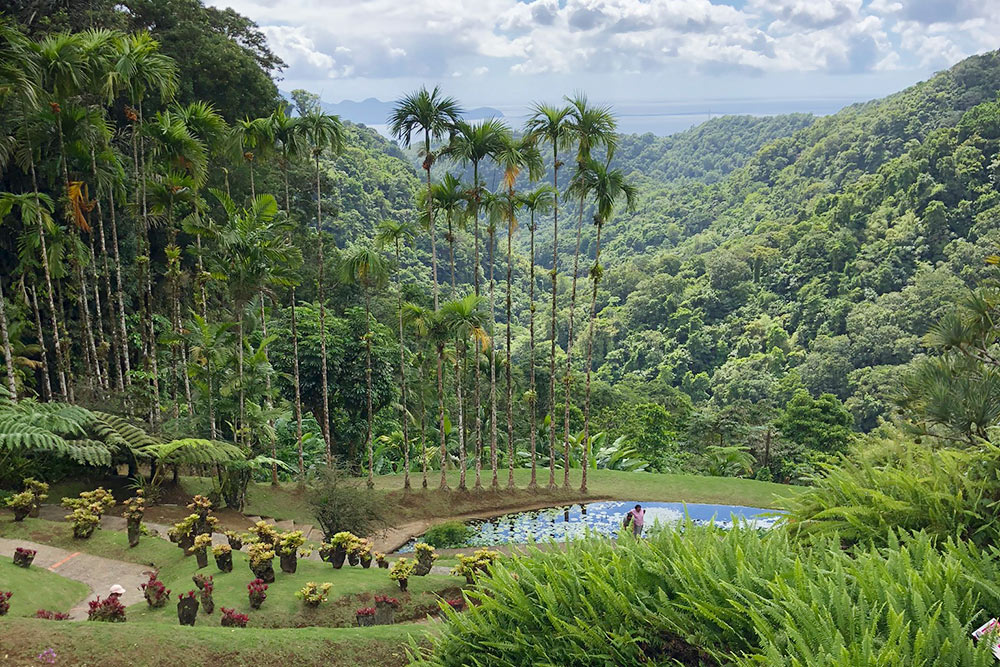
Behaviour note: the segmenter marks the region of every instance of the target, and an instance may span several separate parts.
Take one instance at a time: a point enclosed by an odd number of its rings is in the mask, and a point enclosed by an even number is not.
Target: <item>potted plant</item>
[[[246,535],[236,531],[228,530],[224,533],[228,540],[229,546],[234,550],[238,550],[242,549]]]
[[[63,498],[61,505],[71,510],[82,509],[88,509],[100,518],[105,513],[115,506],[116,502],[112,494],[102,487],[99,487],[92,491],[81,492],[77,498]]]
[[[468,584],[474,584],[476,576],[482,573],[488,573],[489,569],[500,557],[500,552],[484,548],[476,550],[472,556],[466,556],[462,554],[457,554],[457,558],[459,563],[456,567],[452,569],[451,574],[458,576],[464,576]]]
[[[262,580],[266,583],[272,583],[275,579],[275,575],[273,565],[274,552],[269,545],[262,543],[255,543],[250,546],[248,554],[249,556],[249,565],[251,570],[257,578]]]
[[[33,497],[33,504],[29,516],[36,519],[39,515],[41,503],[48,498],[49,484],[30,478],[23,479],[23,486],[25,491],[31,493]]]
[[[214,585],[209,581],[202,586],[200,591],[201,607],[203,612],[210,615],[214,612],[214,601],[213,597]]]
[[[169,598],[171,592],[158,578],[158,571],[153,571],[148,573],[149,577],[148,581],[140,586],[147,603],[150,608],[155,608],[164,607]]]
[[[177,608],[177,612],[180,625],[194,626],[199,606],[199,602],[193,590],[187,593],[183,593],[178,597]]]
[[[64,517],[72,523],[73,533],[73,537],[77,539],[87,539],[92,536],[93,532],[100,526],[101,518],[98,504],[93,504],[87,507],[76,507],[71,514]]]
[[[346,531],[342,531],[335,534],[330,541],[333,550],[330,559],[331,563],[335,569],[339,569],[343,566],[345,559],[352,547],[359,539],[351,533]]]
[[[37,619],[61,621],[70,619],[70,614],[50,611],[43,609],[36,610],[35,618]]]
[[[119,600],[117,596],[110,596],[102,600],[100,597],[88,603],[88,620],[92,621],[109,622],[126,622],[126,612],[125,608]]]
[[[11,591],[0,591],[0,616],[4,616],[8,613],[10,606],[9,601],[13,594]]]
[[[334,550],[333,546],[327,542],[322,542],[319,547],[318,552],[321,560],[325,562],[330,562],[332,554]]]
[[[141,523],[144,515],[145,505],[145,500],[142,489],[138,489],[135,496],[123,502],[125,509],[122,515],[126,520],[129,547],[133,548],[138,545],[141,533]]]
[[[262,543],[272,546],[277,543],[279,535],[274,526],[262,520],[255,523],[255,525],[250,529],[250,533],[256,536],[257,540]]]
[[[191,514],[181,521],[174,524],[172,528],[168,530],[168,536],[171,542],[173,542],[187,554],[191,553],[190,550],[194,544],[194,540],[197,535],[195,529],[195,525],[199,520],[198,514]]]
[[[415,567],[415,563],[407,558],[399,558],[392,566],[389,573],[390,579],[397,582],[402,592],[407,591],[408,579],[413,575]]]
[[[356,622],[359,627],[371,626],[375,624],[375,619],[376,609],[372,607],[367,607],[363,608],[356,609]]]
[[[13,559],[14,565],[24,568],[29,568],[36,554],[36,550],[19,547],[16,547]]]
[[[220,571],[227,573],[232,571],[233,565],[232,546],[225,544],[217,545],[212,548],[213,555],[217,566]]]
[[[447,600],[447,604],[448,604],[450,608],[457,612],[460,612],[464,610],[466,606],[465,600],[461,598],[451,599]]]
[[[238,613],[234,609],[222,607],[221,627],[236,627],[245,628],[249,619],[249,618],[246,614]]]
[[[218,522],[217,518],[211,516],[212,506],[212,502],[205,496],[199,494],[193,497],[192,503],[188,504],[187,507],[197,517],[193,526],[195,534],[211,534]]]
[[[34,508],[34,497],[30,492],[26,491],[14,495],[6,500],[6,505],[11,508],[14,514],[14,522],[20,522],[27,518]]]
[[[379,569],[389,569],[389,562],[385,554],[380,552],[374,552],[374,559]]]
[[[394,623],[394,615],[400,604],[399,600],[393,597],[378,595],[374,596],[376,610],[375,621],[375,625],[390,625]]]
[[[259,610],[266,597],[267,597],[266,592],[268,588],[268,584],[262,580],[258,578],[248,584],[248,594],[250,606],[252,609]]]
[[[414,570],[415,576],[426,576],[430,571],[434,562],[438,557],[433,546],[421,542],[415,543],[415,549],[417,560]]]
[[[327,599],[329,590],[333,587],[331,583],[326,583],[319,585],[313,582],[308,582],[304,587],[295,594],[297,598],[303,601],[307,606],[315,608]]]
[[[207,567],[208,563],[208,549],[212,547],[212,538],[211,534],[200,534],[195,537],[192,546],[189,551],[195,555],[199,569]]]
[[[200,573],[197,573],[192,576],[193,581],[199,590],[203,589],[205,585],[213,585],[214,581],[212,575],[204,575]]]
[[[372,542],[368,539],[361,539],[357,548],[357,551],[361,566],[366,569],[370,568],[373,559],[372,552]]]
[[[289,574],[295,574],[297,567],[297,556],[298,550],[305,542],[305,538],[302,530],[283,533],[278,536],[276,549],[279,555],[280,567],[283,572]]]

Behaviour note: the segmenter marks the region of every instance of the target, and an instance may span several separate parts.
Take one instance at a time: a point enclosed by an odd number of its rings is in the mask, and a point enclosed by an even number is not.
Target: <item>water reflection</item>
[[[609,537],[616,537],[626,513],[635,505],[636,501],[608,501],[585,504],[562,506],[508,514],[490,519],[469,521],[468,525],[473,529],[472,536],[465,546],[474,547],[512,543],[519,544],[535,541],[562,541],[583,535],[587,529]],[[646,526],[678,522],[684,518],[685,511],[694,523],[701,524],[713,521],[719,526],[730,527],[733,518],[745,520],[758,527],[769,528],[777,520],[776,511],[752,507],[725,505],[643,502]],[[413,551],[414,540],[399,551]]]

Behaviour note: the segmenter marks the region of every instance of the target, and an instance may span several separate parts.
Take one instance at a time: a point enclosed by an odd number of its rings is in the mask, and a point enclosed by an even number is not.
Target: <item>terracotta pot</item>
[[[181,625],[194,626],[199,606],[199,602],[197,598],[186,597],[179,600],[177,606],[178,619]]]
[[[232,552],[227,553],[215,556],[215,561],[219,570],[227,573],[232,571],[233,567],[233,561]]]
[[[282,572],[289,574],[294,574],[297,569],[297,554],[293,552],[290,554],[280,554],[280,567]]]

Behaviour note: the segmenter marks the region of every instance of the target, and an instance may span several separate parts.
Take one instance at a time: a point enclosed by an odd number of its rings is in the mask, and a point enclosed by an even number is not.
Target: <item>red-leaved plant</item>
[[[465,609],[466,604],[464,599],[448,599],[447,603],[454,611],[459,612]]]
[[[266,593],[268,586],[264,581],[258,578],[253,580],[248,586],[248,593],[250,605],[252,609],[259,609],[267,596]]]
[[[50,611],[43,609],[36,610],[35,618],[40,619],[61,621],[62,620],[68,620],[71,616],[67,613],[63,613]]]
[[[8,612],[10,607],[9,600],[13,594],[13,593],[9,591],[5,592],[0,590],[0,616],[5,616]]]
[[[363,607],[365,608],[360,608],[356,610],[356,616],[372,616],[376,613],[376,609],[373,607]]]
[[[395,609],[399,607],[400,603],[398,599],[393,597],[386,596],[380,595],[375,595],[374,598],[376,605],[386,605],[390,606]]]
[[[169,599],[171,591],[165,588],[165,585],[157,578],[158,571],[148,572],[149,576],[148,582],[142,584],[140,587],[150,608],[156,608],[163,607]]]
[[[109,596],[103,600],[99,597],[89,603],[88,620],[94,621],[113,622],[126,622],[126,611],[124,605],[119,601],[118,596]]]
[[[249,619],[248,615],[236,612],[235,609],[221,607],[222,612],[221,625],[225,627],[235,627],[246,628]]]

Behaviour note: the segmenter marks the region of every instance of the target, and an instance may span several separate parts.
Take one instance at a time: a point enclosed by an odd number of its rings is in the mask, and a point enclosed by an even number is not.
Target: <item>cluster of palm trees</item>
[[[556,346],[558,271],[558,219],[560,196],[577,205],[576,235],[563,388],[563,485],[569,487],[571,439],[569,419],[573,373],[574,324],[584,213],[592,208],[597,237],[594,261],[589,273],[592,286],[585,381],[582,491],[587,491],[587,463],[590,458],[590,387],[597,291],[601,277],[600,230],[618,206],[634,207],[636,192],[620,171],[609,167],[617,139],[615,118],[608,107],[591,105],[583,94],[566,100],[566,106],[535,105],[526,127],[518,134],[500,120],[464,121],[459,103],[435,89],[423,88],[397,101],[389,120],[390,131],[405,147],[419,141],[426,188],[419,196],[420,225],[430,238],[433,311],[398,300],[400,343],[406,320],[434,342],[442,489],[448,488],[444,369],[448,344],[452,346],[458,445],[459,489],[466,490],[467,448],[473,448],[475,489],[483,488],[482,465],[487,445],[494,490],[499,487],[497,367],[503,366],[505,383],[507,488],[514,488],[514,435],[515,403],[511,370],[512,284],[514,280],[513,241],[519,220],[527,217],[529,232],[528,288],[529,292],[529,387],[524,396],[528,411],[531,472],[529,489],[537,488],[537,391],[535,377],[535,232],[539,218],[551,210],[553,225],[553,261],[551,269],[550,365],[548,435],[549,488],[556,487],[557,438],[556,401]],[[506,231],[506,302],[504,360],[499,359],[496,326],[496,255],[498,231]],[[473,292],[459,295],[455,275],[456,235],[471,222],[473,237]],[[451,301],[439,303],[437,228],[446,229],[451,281]],[[448,171],[435,183],[431,170],[439,158],[472,170],[472,183],[465,183]],[[379,230],[379,241],[396,244],[415,233],[408,227],[390,223]],[[575,164],[565,192],[559,190],[560,154],[572,152]],[[400,366],[402,424],[406,425],[406,357],[401,351]],[[486,189],[481,173],[487,166],[499,171],[499,186],[493,191]],[[550,153],[552,185],[531,186],[544,176],[544,153]],[[482,357],[490,373],[487,400],[481,401]],[[472,410],[470,436],[475,443],[466,443],[467,410]],[[467,377],[469,347],[472,351],[474,378]],[[409,465],[405,466],[404,488],[409,488]],[[473,395],[470,409],[466,400],[469,383]],[[485,239],[487,256],[484,265],[481,245]],[[424,465],[422,485],[427,487],[427,473]]]

